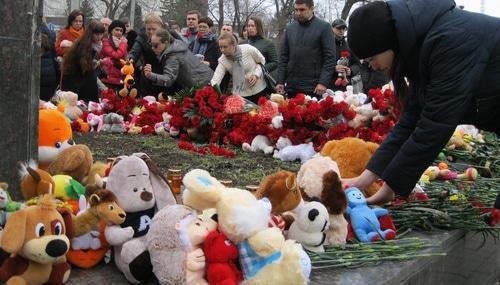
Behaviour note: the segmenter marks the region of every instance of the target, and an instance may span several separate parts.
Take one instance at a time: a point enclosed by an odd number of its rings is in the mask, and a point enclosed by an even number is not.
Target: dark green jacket
[[[248,41],[248,43],[258,49],[264,57],[266,61],[265,65],[264,65],[266,69],[270,72],[271,72],[277,69],[278,65],[278,58],[275,46],[270,40],[260,37],[250,37]]]

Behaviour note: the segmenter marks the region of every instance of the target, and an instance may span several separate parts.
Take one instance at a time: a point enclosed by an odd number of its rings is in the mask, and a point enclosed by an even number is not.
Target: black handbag
[[[261,67],[264,79],[266,83],[266,92],[270,94],[273,93],[275,93],[276,81],[271,75],[270,73],[265,66],[261,63],[258,64],[261,66]]]

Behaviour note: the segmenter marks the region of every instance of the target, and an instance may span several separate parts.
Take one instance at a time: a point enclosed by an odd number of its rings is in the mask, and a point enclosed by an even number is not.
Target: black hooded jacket
[[[500,133],[500,19],[457,9],[453,0],[395,0],[388,2],[396,28],[401,59],[404,64],[404,73],[409,82],[414,104],[407,105],[399,121],[381,145],[366,168],[378,175],[398,194],[405,196],[409,194],[423,172],[433,161],[452,135],[457,125],[463,123],[471,123],[482,129]]]

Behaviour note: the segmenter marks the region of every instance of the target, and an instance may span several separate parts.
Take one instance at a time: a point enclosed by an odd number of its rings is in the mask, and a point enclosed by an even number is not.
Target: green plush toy
[[[3,182],[0,182],[0,225],[4,225],[7,219],[11,213],[16,211],[20,209],[22,205],[18,202],[13,202],[7,190],[8,188],[8,184]]]

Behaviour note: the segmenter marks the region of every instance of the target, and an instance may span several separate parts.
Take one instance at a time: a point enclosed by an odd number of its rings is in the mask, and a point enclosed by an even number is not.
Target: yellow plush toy
[[[251,192],[234,188],[226,188],[207,172],[199,169],[195,169],[186,174],[183,180],[185,187],[183,199],[184,204],[201,211],[207,208],[215,208],[218,214],[219,230],[238,246],[239,258],[245,280],[242,284],[307,284],[311,269],[310,259],[301,246],[293,240],[285,240],[280,230],[276,228],[268,228],[268,223],[270,219],[271,205],[268,199],[257,200]]]
[[[321,151],[322,156],[328,156],[337,163],[342,178],[351,178],[359,176],[365,169],[371,157],[378,147],[378,144],[370,142],[366,142],[360,139],[350,137],[339,140],[334,140],[327,142]],[[372,184],[364,190],[365,197],[373,196],[379,189],[381,187],[375,183]]]

